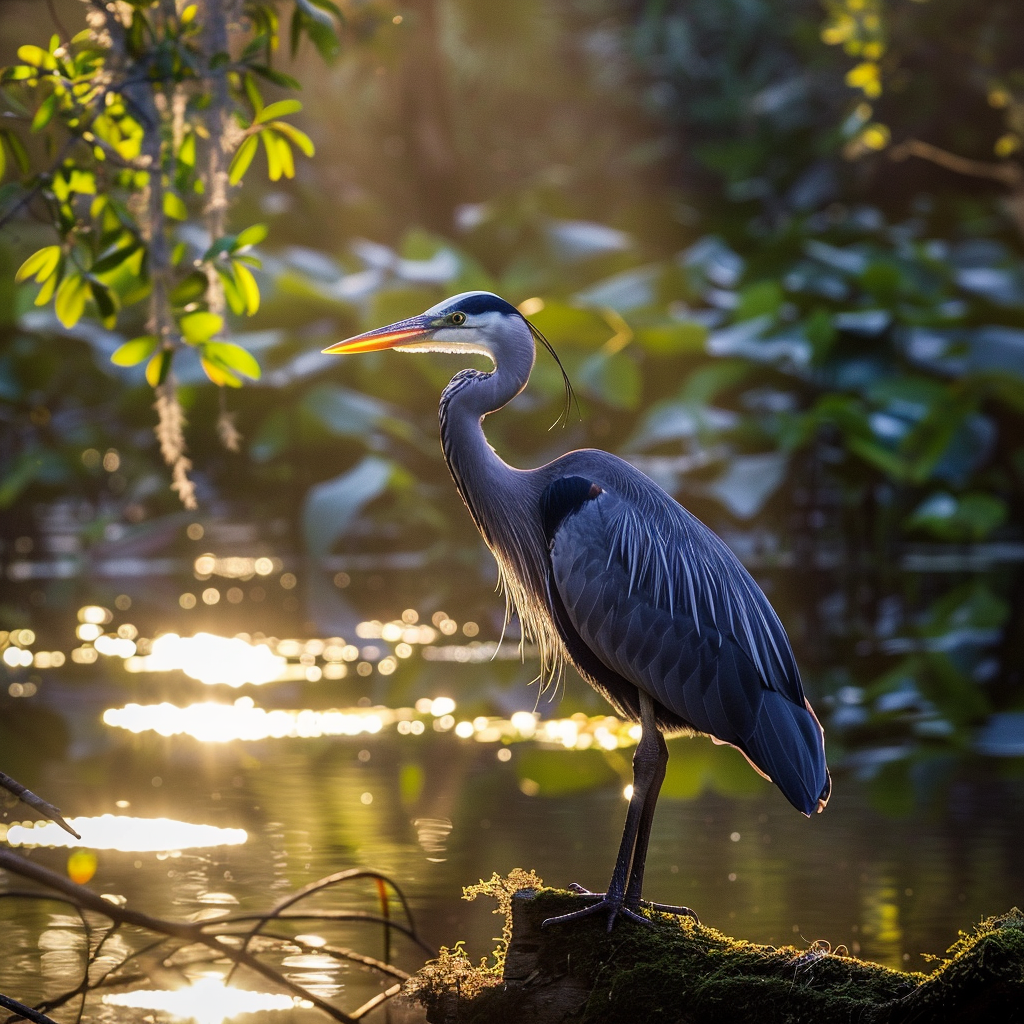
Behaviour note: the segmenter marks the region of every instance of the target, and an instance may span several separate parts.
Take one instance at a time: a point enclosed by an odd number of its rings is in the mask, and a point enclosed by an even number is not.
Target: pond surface
[[[36,815],[8,801],[0,831],[18,852],[150,914],[186,920],[257,912],[322,876],[357,866],[383,871],[403,887],[424,940],[434,947],[463,939],[474,959],[490,952],[501,927],[488,904],[460,900],[461,887],[517,867],[533,869],[549,884],[603,888],[612,868],[625,809],[635,728],[611,717],[578,679],[569,679],[562,703],[538,699],[530,651],[522,662],[514,638],[501,636],[500,599],[483,588],[463,609],[438,610],[436,597],[412,601],[400,577],[369,588],[344,588],[349,617],[332,636],[317,635],[293,595],[295,579],[277,565],[256,581],[194,580],[182,595],[171,582],[119,584],[33,620],[32,636],[15,637],[23,664],[11,664],[3,710],[3,769],[58,804],[84,835],[77,853],[55,827],[19,827]],[[936,758],[907,780],[887,782],[891,751],[839,763],[827,812],[806,820],[732,751],[700,739],[676,741],[648,858],[645,893],[656,901],[689,904],[711,926],[752,941],[803,946],[820,939],[886,965],[921,970],[976,921],[1024,902],[1024,786],[1009,760]],[[81,976],[85,938],[79,920],[60,906],[9,899],[0,902],[0,991],[31,1003],[74,987]],[[169,1019],[173,1012],[212,1024],[244,1008],[236,1001],[223,1010],[215,996],[226,967],[206,961],[168,971],[151,957],[145,964],[163,994],[125,996],[131,985],[91,995],[84,1020]],[[310,991],[351,1011],[385,987],[372,974],[295,946],[272,960]],[[424,956],[400,935],[386,952],[376,926],[291,924],[314,945],[326,939],[414,971]],[[363,881],[317,899],[319,907],[381,912],[374,885]],[[127,927],[107,943],[110,964],[144,944],[143,933]],[[324,1017],[287,1003],[263,1003],[265,1020]],[[199,987],[201,1009],[166,999],[188,981]],[[255,610],[249,601],[256,586],[278,596]],[[373,1014],[415,1020],[416,1012],[398,1007]],[[6,891],[26,887],[7,875]],[[248,975],[240,985],[268,988]],[[249,631],[235,635],[246,614]]]

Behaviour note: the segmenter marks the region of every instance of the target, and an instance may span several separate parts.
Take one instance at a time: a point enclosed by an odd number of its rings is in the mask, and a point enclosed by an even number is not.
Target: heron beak
[[[424,315],[420,315],[388,326],[364,333],[336,343],[322,350],[322,354],[355,354],[383,350],[425,339],[430,336],[434,329],[434,319]]]

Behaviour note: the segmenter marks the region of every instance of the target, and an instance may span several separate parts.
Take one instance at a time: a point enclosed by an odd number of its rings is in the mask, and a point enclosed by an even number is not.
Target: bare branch
[[[896,161],[902,161],[912,156],[927,160],[956,173],[968,176],[985,178],[996,181],[1014,189],[1024,186],[1024,169],[1017,163],[1008,161],[1000,163],[979,161],[962,157],[920,140],[910,139],[890,149],[890,158]]]
[[[80,835],[65,821],[58,808],[29,790],[25,786],[0,771],[0,786],[17,796],[21,801],[33,807],[46,817],[58,824],[59,826],[77,839],[81,839]]]

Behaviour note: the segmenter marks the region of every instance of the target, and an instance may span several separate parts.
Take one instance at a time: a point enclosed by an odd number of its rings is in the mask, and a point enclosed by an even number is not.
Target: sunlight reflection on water
[[[17,847],[80,847],[128,852],[156,852],[204,847],[243,845],[249,839],[245,830],[192,823],[165,818],[141,818],[107,814],[97,817],[75,817],[67,820],[82,837],[79,841],[52,821],[11,825],[6,831],[6,840],[9,845]]]
[[[191,1019],[198,1024],[219,1024],[237,1015],[272,1010],[291,1010],[298,1007],[310,1007],[310,1003],[297,997],[238,989],[226,986],[221,978],[208,976],[199,979],[189,986],[178,990],[138,990],[133,992],[104,995],[103,1002],[107,1005],[162,1011],[178,1018]]]

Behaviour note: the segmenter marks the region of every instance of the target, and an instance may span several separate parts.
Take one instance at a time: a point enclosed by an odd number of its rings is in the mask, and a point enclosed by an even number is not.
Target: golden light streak
[[[52,822],[16,824],[7,829],[6,839],[9,845],[25,847],[80,847],[96,850],[115,850],[123,852],[158,852],[206,847],[241,845],[247,841],[247,833],[241,829],[224,828],[163,818],[144,818],[106,814],[98,817],[76,817],[67,820],[82,837],[79,841]]]
[[[178,1018],[194,1020],[198,1024],[220,1024],[238,1015],[262,1011],[285,1010],[312,1006],[306,1001],[289,995],[258,992],[233,988],[225,985],[221,977],[202,977],[186,988],[175,990],[139,990],[131,992],[104,995],[103,1003],[107,1005],[162,1011]]]

